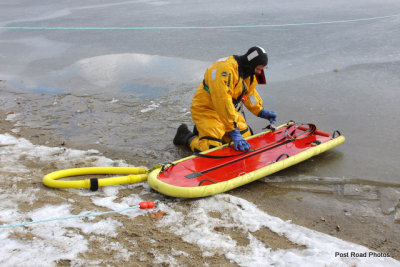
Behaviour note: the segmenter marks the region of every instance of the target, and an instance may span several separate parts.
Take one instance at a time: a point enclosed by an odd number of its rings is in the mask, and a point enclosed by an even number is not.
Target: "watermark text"
[[[352,251],[348,251],[346,252],[335,252],[335,257],[348,258],[367,258],[386,257],[390,257],[390,253],[376,252],[371,251],[367,252],[360,252]]]

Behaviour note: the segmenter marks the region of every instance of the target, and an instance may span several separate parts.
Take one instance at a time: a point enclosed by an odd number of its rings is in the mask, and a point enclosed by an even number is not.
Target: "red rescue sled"
[[[275,129],[245,138],[252,148],[248,151],[242,152],[234,150],[233,146],[229,144],[200,153],[163,166],[149,173],[148,182],[152,188],[164,194],[175,197],[183,197],[188,198],[209,196],[229,190],[256,180],[305,160],[343,143],[345,139],[337,130],[332,134],[318,130],[314,124],[299,124],[292,122]]]

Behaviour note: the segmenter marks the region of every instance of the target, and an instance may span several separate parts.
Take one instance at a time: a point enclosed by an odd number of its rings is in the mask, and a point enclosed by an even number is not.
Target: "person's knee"
[[[190,147],[193,152],[200,152],[217,147],[222,145],[222,142],[217,140],[211,140],[207,138],[200,138],[197,136],[195,137],[194,137],[190,144]]]

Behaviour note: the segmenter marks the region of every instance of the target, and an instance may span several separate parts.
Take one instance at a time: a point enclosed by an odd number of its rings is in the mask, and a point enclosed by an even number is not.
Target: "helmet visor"
[[[266,80],[264,70],[263,68],[258,75],[257,73],[255,74],[258,84],[264,84],[262,85],[266,84]]]

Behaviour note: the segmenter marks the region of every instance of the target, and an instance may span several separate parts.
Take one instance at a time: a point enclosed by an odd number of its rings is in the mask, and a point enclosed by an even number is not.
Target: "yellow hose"
[[[147,168],[141,167],[87,167],[83,168],[78,168],[62,170],[53,172],[44,176],[43,178],[43,182],[46,186],[56,188],[89,188],[92,190],[97,190],[97,187],[109,186],[114,185],[130,183],[131,184],[139,182],[146,181],[148,172]],[[102,175],[105,174],[124,174],[128,176],[123,176],[115,177],[94,179],[76,180],[65,180],[61,181],[56,179],[68,177],[87,175]],[[95,188],[93,183],[96,183]]]

